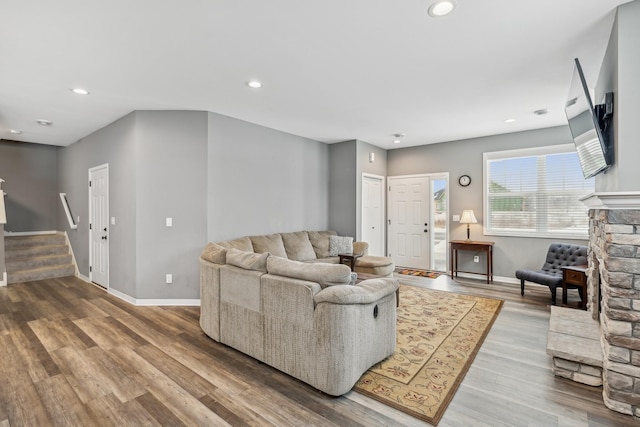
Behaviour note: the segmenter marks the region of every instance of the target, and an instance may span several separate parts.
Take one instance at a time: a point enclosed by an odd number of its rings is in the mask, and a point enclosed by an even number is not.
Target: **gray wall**
[[[136,297],[144,299],[162,299],[199,298],[199,270],[198,257],[207,240],[206,192],[207,186],[207,113],[183,111],[142,111],[136,113],[136,142],[135,189],[136,219],[135,223],[136,237]],[[173,284],[165,284],[165,276],[168,272],[173,275]],[[172,217],[173,227],[165,227],[166,217]]]
[[[546,129],[514,133],[393,150],[388,152],[388,175],[392,176],[446,172],[450,173],[449,189],[450,215],[459,214],[465,209],[473,209],[479,224],[471,224],[471,239],[476,240],[494,241],[494,275],[513,279],[515,270],[521,268],[539,269],[542,265],[549,245],[555,239],[483,236],[483,152],[572,143],[572,139],[568,127],[557,127]],[[471,262],[475,253],[460,252],[460,269],[471,272],[484,273],[485,260],[483,253],[479,264]],[[466,239],[466,226],[453,221],[449,218],[451,240]],[[468,174],[473,180],[468,187],[458,186],[458,176]],[[586,245],[586,241],[564,239],[563,241]]]
[[[6,181],[3,185],[3,190],[8,194],[5,198],[7,221],[4,229],[11,232],[56,230],[58,212],[63,213],[57,190],[57,147],[37,144],[22,143],[0,140],[0,176]]]
[[[209,112],[208,161],[208,227],[207,236],[210,241],[226,240],[248,235],[305,230],[327,229],[329,225],[329,147],[322,143],[217,114]]]
[[[596,191],[639,191],[640,170],[637,165],[637,161],[640,156],[640,145],[638,141],[640,133],[640,77],[640,25],[640,1],[634,1],[620,6],[617,11],[616,17],[596,88],[596,98],[594,102],[599,103],[606,92],[614,92],[615,109],[614,114],[614,149],[615,157],[614,164],[607,173],[596,176]]]
[[[357,185],[358,181],[357,162],[357,140],[352,140],[329,145],[329,152],[330,158],[329,165],[330,169],[329,176],[329,228],[338,232],[339,235],[356,237],[357,231],[357,222],[358,214],[357,210],[358,198]]]
[[[58,230],[67,230],[80,273],[89,278],[89,228],[88,169],[107,163],[109,167],[109,215],[116,218],[116,225],[109,227],[110,264],[109,279],[111,288],[136,298],[136,179],[136,113],[132,113],[67,147],[59,149],[58,178],[60,192],[66,192],[73,215],[81,217],[77,230],[71,230],[63,213],[58,216]]]

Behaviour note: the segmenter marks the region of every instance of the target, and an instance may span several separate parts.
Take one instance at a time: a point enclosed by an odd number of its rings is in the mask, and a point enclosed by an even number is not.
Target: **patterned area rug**
[[[471,296],[402,285],[400,289],[400,304],[397,314],[397,344],[395,353],[366,372],[355,385],[354,390],[434,425],[438,423],[482,344],[501,308],[503,301],[494,299]]]
[[[442,273],[430,271],[415,269],[401,269],[396,271],[398,272],[398,273],[406,275],[425,277],[434,279],[440,276]]]

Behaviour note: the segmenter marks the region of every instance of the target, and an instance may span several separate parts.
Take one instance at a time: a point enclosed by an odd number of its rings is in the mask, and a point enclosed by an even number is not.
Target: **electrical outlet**
[[[479,263],[479,256],[474,256],[474,260],[473,258],[474,263]]]
[[[172,282],[172,274],[166,274],[166,282],[167,284],[171,284]]]

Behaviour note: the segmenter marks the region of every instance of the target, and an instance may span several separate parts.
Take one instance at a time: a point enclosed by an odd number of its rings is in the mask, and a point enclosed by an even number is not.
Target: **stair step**
[[[73,264],[67,264],[59,266],[50,266],[33,269],[8,272],[7,277],[8,284],[12,284],[16,283],[55,278],[75,275],[75,268]]]
[[[39,235],[16,236],[10,236],[12,235],[5,236],[5,250],[8,251],[15,249],[25,248],[42,245],[64,245],[66,242],[65,236],[61,234],[37,234]]]
[[[36,256],[21,258],[13,258],[5,261],[7,271],[18,271],[38,268],[48,266],[58,266],[72,263],[72,255],[67,253],[68,254],[60,254],[41,256]]]
[[[31,257],[36,257],[50,255],[58,255],[69,254],[68,246],[63,244],[64,245],[47,245],[19,248],[6,250],[5,257],[6,261]]]

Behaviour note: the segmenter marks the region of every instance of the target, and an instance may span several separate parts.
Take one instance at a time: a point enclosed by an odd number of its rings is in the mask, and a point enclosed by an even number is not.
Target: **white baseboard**
[[[493,280],[496,282],[506,283],[513,284],[520,284],[520,280],[514,277],[510,277],[494,276]],[[458,273],[458,277],[473,279],[486,281],[486,275],[482,274],[466,273]]]
[[[7,278],[7,273],[5,270],[2,275],[2,280],[0,280],[0,287],[3,287],[7,286],[8,279]]]
[[[200,306],[200,299],[137,299],[130,296],[114,289],[110,288],[107,292],[133,305],[138,306]]]
[[[5,229],[4,235],[7,236],[25,236],[40,235],[57,234],[61,234],[63,233],[58,231],[52,230],[44,231],[22,232],[16,232],[6,231]]]

